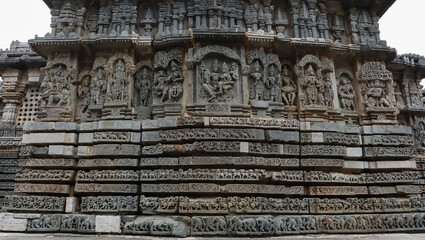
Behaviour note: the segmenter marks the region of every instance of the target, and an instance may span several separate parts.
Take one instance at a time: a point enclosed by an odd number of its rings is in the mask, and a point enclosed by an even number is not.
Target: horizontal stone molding
[[[138,185],[130,184],[105,184],[85,183],[77,183],[74,189],[76,193],[125,193],[138,193]]]
[[[78,139],[78,135],[75,133],[29,133],[23,135],[22,142],[24,144],[39,145],[60,144],[77,144]]]
[[[65,207],[65,197],[45,196],[36,196],[10,195],[5,197],[5,203],[3,209],[10,211],[26,211],[30,212],[34,211],[49,212],[63,212]]]
[[[43,184],[23,183],[16,183],[15,186],[15,192],[26,193],[34,193],[55,194],[69,194],[70,190],[70,185],[56,184]]]

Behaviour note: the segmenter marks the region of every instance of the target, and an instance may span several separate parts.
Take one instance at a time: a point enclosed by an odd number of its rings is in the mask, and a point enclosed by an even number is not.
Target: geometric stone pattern
[[[126,0],[122,1],[79,1],[45,0],[52,14],[51,32],[42,37],[37,36],[26,44],[13,42],[10,50],[0,51],[0,73],[4,81],[2,88],[4,104],[0,137],[0,200],[6,213],[0,215],[0,231],[133,234],[170,237],[205,236],[262,237],[296,234],[373,233],[425,231],[425,117],[419,82],[425,75],[425,57],[409,54],[399,56],[379,36],[378,20],[390,5],[388,1],[341,1],[294,0],[276,1],[257,0],[199,1],[195,0],[163,1]]]

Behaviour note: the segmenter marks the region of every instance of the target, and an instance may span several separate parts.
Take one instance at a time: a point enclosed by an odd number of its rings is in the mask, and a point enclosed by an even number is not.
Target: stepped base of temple
[[[377,234],[359,235],[355,234],[333,235],[317,235],[295,236],[291,236],[271,237],[266,239],[277,240],[344,240],[354,239],[371,240],[416,240],[420,240],[425,239],[425,233],[417,233],[413,234]],[[0,233],[0,239],[5,240],[43,240],[47,238],[52,238],[60,240],[85,240],[96,239],[115,240],[138,239],[147,240],[154,239],[158,239],[158,237],[134,236],[123,236],[109,235],[93,236],[69,234],[31,234],[9,233]],[[229,238],[217,237],[202,238],[194,237],[186,239],[206,239],[210,240],[227,239]],[[168,236],[167,239],[171,239]]]

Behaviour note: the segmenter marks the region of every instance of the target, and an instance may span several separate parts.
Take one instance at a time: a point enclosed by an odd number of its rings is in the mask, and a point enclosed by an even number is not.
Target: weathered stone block
[[[60,145],[50,145],[49,148],[48,154],[51,156],[55,157],[58,156],[71,156],[71,157],[75,155],[77,150],[74,146]]]
[[[362,130],[363,134],[367,135],[380,134],[386,134],[405,135],[412,135],[413,132],[411,126],[395,125],[373,125],[369,126],[362,126]]]
[[[80,122],[79,130],[82,131],[93,131],[97,130],[97,124],[99,123],[95,122],[82,122],[81,124]]]
[[[66,197],[65,210],[66,213],[72,213],[76,212],[77,207],[78,199],[77,197]]]
[[[354,158],[354,159],[357,158],[361,158],[363,155],[363,149],[360,147],[347,147],[346,150],[347,151],[346,158],[351,158],[349,159]]]
[[[18,232],[22,232],[26,231],[28,222],[28,219],[18,219],[13,217],[13,213],[0,213],[0,230],[3,231]]]
[[[99,121],[98,123],[97,130],[112,130],[116,131],[125,130],[132,130],[137,131],[141,130],[141,121],[136,121],[116,120],[109,120],[107,121]]]
[[[415,169],[417,168],[416,163],[417,162],[413,159],[409,160],[401,161],[373,161],[367,162],[368,164],[368,168],[373,169],[392,169],[396,170],[405,169]]]
[[[57,122],[55,128],[56,131],[63,131],[70,132],[68,131],[74,132],[79,130],[79,124],[75,122]]]
[[[266,130],[265,133],[266,139],[267,141],[286,142],[291,142],[295,143],[299,142],[299,132],[290,131],[274,130]]]
[[[121,217],[119,216],[96,216],[95,223],[95,232],[98,233],[121,233]]]
[[[26,122],[23,127],[23,130],[26,132],[41,132],[54,131],[56,126],[56,123],[54,122]]]
[[[27,144],[76,144],[77,142],[77,136],[79,136],[75,133],[31,133],[27,134],[23,135],[22,143]]]
[[[93,133],[79,133],[79,139],[78,141],[80,144],[93,143]]]
[[[151,131],[147,132],[143,132],[142,135],[142,142],[145,143],[151,143],[158,142],[160,140],[159,133],[158,131]]]

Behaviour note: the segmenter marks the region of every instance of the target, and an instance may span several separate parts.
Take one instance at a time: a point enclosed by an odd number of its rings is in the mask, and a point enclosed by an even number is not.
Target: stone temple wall
[[[106,233],[162,236],[239,236],[254,237],[320,233],[372,233],[425,231],[425,151],[425,110],[419,83],[425,76],[425,58],[414,54],[399,55],[380,38],[378,20],[393,1],[229,0],[146,1],[135,0],[63,1],[45,0],[52,13],[52,32],[29,41],[30,49],[17,42],[8,51],[0,51],[0,72],[5,80],[3,91],[5,106],[2,120],[7,129],[19,129],[14,136],[19,154],[13,157],[22,169],[16,173],[13,193],[6,194],[0,221],[0,231],[39,232]]]

